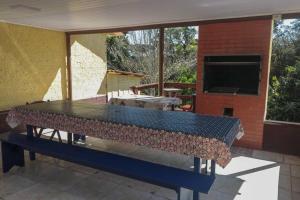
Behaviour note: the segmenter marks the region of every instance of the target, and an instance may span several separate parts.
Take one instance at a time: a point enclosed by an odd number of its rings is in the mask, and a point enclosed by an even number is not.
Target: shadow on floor
[[[157,186],[112,174],[49,157],[38,155],[36,161],[30,162],[27,158],[25,167],[21,168],[16,167],[7,174],[0,174],[0,199],[10,200],[55,199],[100,199],[109,200],[160,199],[164,200],[171,199],[176,199],[176,194],[174,191]],[[233,148],[233,159],[226,168],[217,167],[216,171],[217,173],[216,180],[209,194],[200,194],[201,199],[222,200],[249,199],[266,199],[270,200],[285,199],[292,199],[292,194],[298,194],[292,191],[291,180],[290,163],[285,163],[283,155],[260,151],[241,148]],[[86,146],[90,148],[98,149],[130,156],[177,167],[188,170],[192,170],[193,161],[192,157],[170,153],[124,144],[97,139],[88,137]]]

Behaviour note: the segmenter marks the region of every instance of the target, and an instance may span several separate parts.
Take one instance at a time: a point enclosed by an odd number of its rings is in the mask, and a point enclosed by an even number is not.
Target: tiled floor
[[[16,167],[6,174],[0,174],[0,200],[35,200],[39,199],[46,200],[50,199],[57,200],[74,200],[91,199],[116,200],[155,199],[159,200],[176,199],[176,193],[171,190],[104,172],[48,157],[38,155],[36,161],[31,162],[26,159],[26,166],[22,168]],[[225,169],[217,167],[217,178],[209,194],[201,194],[201,199],[220,200],[274,200],[278,199],[283,200],[300,200],[300,158],[298,157],[262,151],[240,148],[232,148],[234,158]],[[185,169],[191,169],[192,165],[192,158],[186,156],[142,148],[134,146],[110,142],[92,138],[87,138],[87,145],[89,147],[128,155]]]

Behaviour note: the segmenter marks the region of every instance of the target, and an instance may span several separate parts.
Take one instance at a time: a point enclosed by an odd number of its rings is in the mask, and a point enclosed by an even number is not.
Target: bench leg
[[[5,173],[9,171],[12,167],[16,165],[22,167],[24,166],[24,149],[18,146],[4,142],[3,141],[1,146],[2,156],[2,165],[3,173]]]
[[[33,138],[34,137],[33,134],[33,127],[30,125],[25,126],[27,127],[27,137],[29,138]],[[30,151],[29,154],[30,160],[32,160],[32,161],[36,159],[35,154],[35,152]]]

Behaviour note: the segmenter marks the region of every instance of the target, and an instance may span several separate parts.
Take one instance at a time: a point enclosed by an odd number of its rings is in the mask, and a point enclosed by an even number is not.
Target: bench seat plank
[[[110,153],[67,144],[55,142],[40,138],[29,138],[25,135],[13,133],[0,134],[0,140],[9,143],[19,146],[27,150],[53,157],[68,161],[113,173],[158,185],[178,191],[181,187],[192,190],[204,193],[208,193],[208,192],[214,181],[214,177],[189,171],[150,162],[127,157]]]

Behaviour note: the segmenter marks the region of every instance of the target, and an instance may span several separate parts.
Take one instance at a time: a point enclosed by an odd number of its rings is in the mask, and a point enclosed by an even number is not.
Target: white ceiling
[[[98,29],[132,26],[174,22],[192,21],[244,17],[265,15],[287,13],[300,12],[300,0],[0,0],[0,21],[5,21],[7,22],[63,31]]]

